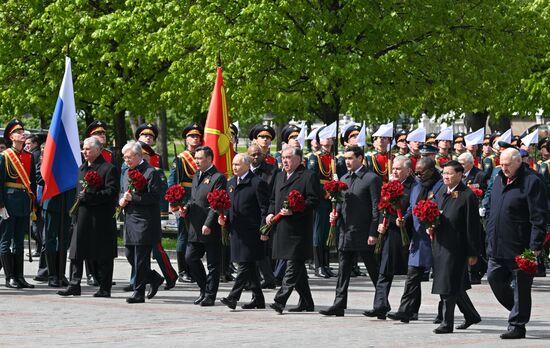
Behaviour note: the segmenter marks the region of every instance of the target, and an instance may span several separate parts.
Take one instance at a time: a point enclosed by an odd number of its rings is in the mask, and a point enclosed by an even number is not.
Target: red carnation
[[[292,210],[293,213],[297,213],[305,211],[305,199],[303,195],[297,190],[292,190],[289,194],[287,199],[283,203],[282,208]],[[279,221],[283,216],[279,211],[272,219],[270,223],[265,225],[260,228],[260,234],[267,235],[278,220]]]
[[[537,272],[538,264],[536,260],[536,256],[532,250],[525,250],[523,253],[515,257],[516,264],[520,270],[533,277]]]
[[[441,213],[436,203],[431,200],[419,200],[413,210],[413,214],[417,217],[427,230],[431,230],[437,225],[439,221],[439,217]],[[433,240],[433,236],[434,235],[430,234],[430,239]]]
[[[395,180],[384,184],[381,189],[381,194],[378,206],[378,208],[382,213],[384,217],[382,224],[384,225],[384,229],[389,225],[389,217],[396,214],[398,218],[402,219],[401,200],[404,194],[404,185],[399,181]],[[410,243],[408,235],[403,225],[401,225],[400,228],[402,243],[404,246]],[[379,254],[381,252],[384,235],[381,235],[378,239],[375,249],[375,253]]]
[[[221,219],[225,221],[225,217],[224,210],[231,208],[231,202],[228,194],[225,189],[220,189],[218,190],[214,190],[208,193],[207,198],[211,209],[215,210],[219,214]],[[225,226],[222,226],[222,244],[226,246],[229,245],[229,235],[227,230]]]
[[[175,184],[170,187],[166,192],[164,199],[168,202],[169,202],[172,207],[179,207],[184,205],[185,203],[183,199],[185,194],[185,190],[184,187],[179,184]]]

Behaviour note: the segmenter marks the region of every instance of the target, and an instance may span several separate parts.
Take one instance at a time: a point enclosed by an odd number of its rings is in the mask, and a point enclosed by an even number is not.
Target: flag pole
[[[333,181],[338,179],[336,171],[336,160],[338,152],[339,136],[339,116],[338,114],[336,121],[336,133],[335,142],[333,148],[333,153],[334,151],[333,157],[331,162],[332,172],[332,177]]]

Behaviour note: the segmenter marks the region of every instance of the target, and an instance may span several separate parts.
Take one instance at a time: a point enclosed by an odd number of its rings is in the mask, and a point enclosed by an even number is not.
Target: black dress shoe
[[[248,303],[246,303],[241,306],[242,309],[265,309],[265,302],[262,301],[262,302],[255,300],[252,301]]]
[[[233,310],[236,308],[237,302],[236,300],[224,297],[223,296],[220,300],[221,303],[225,305],[229,308]]]
[[[321,267],[320,267],[316,269],[314,275],[321,278],[330,278],[330,276],[324,272],[326,271]]]
[[[48,286],[51,287],[57,288],[62,287],[61,283],[58,277],[51,277],[48,281]]]
[[[50,279],[49,278],[48,276],[40,275],[35,275],[37,276],[33,277],[33,280],[39,282],[46,282]]]
[[[131,304],[138,303],[143,303],[145,302],[145,298],[144,295],[134,293],[132,296],[127,298],[126,301],[126,302]]]
[[[388,313],[387,316],[389,318],[392,320],[398,320],[404,323],[409,323],[410,319],[410,316],[405,313],[400,312],[397,312],[393,313]]]
[[[367,310],[363,312],[363,316],[364,315],[368,317],[377,317],[378,319],[385,320],[386,318],[386,313],[381,312],[374,310]]]
[[[220,280],[220,282],[224,283],[232,281],[234,281],[234,277],[230,274],[223,274],[225,275],[221,275]]]
[[[411,315],[409,319],[411,321],[418,321],[418,313],[415,313]]]
[[[309,307],[305,306],[299,306],[291,308],[287,311],[292,312],[314,312],[314,306]]]
[[[465,320],[464,322],[457,326],[455,328],[459,330],[464,330],[470,327],[470,326],[478,323],[481,322],[481,319],[477,319],[472,321]]]
[[[8,288],[17,289],[21,289],[20,285],[13,279],[6,279],[5,283],[5,287]]]
[[[40,252],[36,250],[32,253],[32,257],[40,257]]]
[[[500,335],[500,338],[503,339],[520,339],[525,338],[526,333],[525,330],[517,329],[512,329],[503,334]]]
[[[445,334],[454,332],[452,327],[440,326],[435,329],[432,331],[436,334]]]
[[[273,303],[269,305],[269,306],[279,314],[282,314],[284,309],[284,306],[276,302]]]
[[[194,281],[190,275],[187,272],[183,271],[184,272],[179,273],[178,277],[178,281],[180,282],[187,283],[193,283]]]
[[[58,295],[63,296],[80,296],[81,294],[81,290],[80,286],[70,286],[65,290],[61,290],[57,292]]]
[[[108,291],[100,289],[95,294],[94,292],[93,297],[109,298],[111,297],[111,293]]]
[[[15,278],[15,281],[19,284],[20,288],[34,288],[35,286],[31,284],[30,284],[25,280],[23,276],[20,276]]]
[[[442,323],[442,319],[438,317],[437,317],[433,320],[433,324],[440,324]]]
[[[200,306],[206,307],[207,306],[214,306],[215,304],[215,299],[210,297],[205,297],[205,298],[200,304]]]
[[[153,271],[153,279],[151,280],[150,289],[148,293],[147,294],[147,299],[152,299],[156,294],[160,285],[164,282],[164,278],[161,276],[155,271]]]
[[[199,297],[196,298],[193,303],[196,305],[200,305],[203,300],[205,299],[205,295],[204,294],[200,294]]]
[[[330,277],[336,277],[336,274],[332,272],[333,271],[329,268],[331,267],[325,266],[324,268],[325,274],[326,274]]]
[[[324,310],[320,310],[319,313],[326,316],[338,316],[336,317],[344,316],[344,314],[345,310],[341,308],[329,307],[328,309]]]
[[[166,283],[165,282],[164,290],[169,290],[175,287],[176,283],[176,280],[172,281],[168,279],[165,279]]]
[[[275,289],[276,287],[277,286],[273,283],[262,282],[261,284],[261,288],[264,289]]]
[[[125,292],[129,292],[134,290],[133,286],[134,285],[130,284],[126,286],[121,289]]]

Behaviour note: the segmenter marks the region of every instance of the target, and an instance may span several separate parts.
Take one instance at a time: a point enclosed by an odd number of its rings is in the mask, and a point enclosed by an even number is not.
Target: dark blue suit
[[[544,184],[537,174],[522,164],[512,182],[508,183],[502,171],[496,175],[490,196],[486,216],[487,221],[486,225],[488,246],[487,253],[489,258],[488,281],[498,301],[510,311],[509,320],[509,330],[515,329],[525,332],[525,324],[530,320],[531,304],[531,287],[533,278],[517,268],[514,258],[526,249],[541,251],[547,224],[547,192]],[[510,284],[510,280],[515,284],[513,289]]]

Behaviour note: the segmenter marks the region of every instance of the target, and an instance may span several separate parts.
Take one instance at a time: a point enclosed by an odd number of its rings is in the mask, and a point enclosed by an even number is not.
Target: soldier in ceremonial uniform
[[[427,144],[436,147],[437,145],[437,134],[433,132],[432,133],[428,133],[426,136],[426,139],[425,144]]]
[[[36,170],[32,154],[24,150],[25,139],[24,124],[17,119],[13,119],[6,126],[4,132],[4,138],[7,142],[12,144],[10,148],[5,150],[0,157],[0,187],[2,191],[0,195],[0,214],[2,218],[0,222],[0,259],[4,268],[6,279],[6,288],[31,288],[35,287],[25,281],[23,272],[24,256],[24,235],[29,232],[29,219],[33,209],[36,191]]]
[[[295,125],[289,124],[284,127],[281,132],[281,141],[285,144],[296,147],[300,148],[300,145],[296,138],[300,135],[301,128]],[[282,158],[281,151],[277,151],[274,156],[277,162],[277,167],[282,169]]]
[[[463,153],[467,151],[464,136],[465,138],[465,134],[461,132],[457,132],[459,133],[454,134],[453,145],[454,152],[452,158],[455,160]]]
[[[361,126],[356,124],[352,124],[344,128],[340,137],[340,142],[344,149],[350,145],[357,145],[357,138],[361,130]],[[345,163],[344,151],[338,153],[336,161],[336,173],[339,179],[340,178],[347,173],[347,169]]]
[[[365,161],[368,168],[380,177],[384,183],[389,181],[390,165],[390,154],[387,152],[393,135],[393,128],[382,125],[372,136],[375,149],[373,152],[370,152],[365,155]]]
[[[238,145],[238,139],[239,129],[233,122],[231,125],[230,123],[231,141],[232,146],[233,144],[234,153],[236,154],[238,153],[237,149]]]
[[[185,188],[185,201],[189,200],[191,196],[192,186],[192,181],[198,167],[194,159],[195,151],[202,143],[203,127],[196,123],[193,123],[186,126],[182,133],[182,137],[185,139],[186,149],[176,156],[172,164],[168,181],[168,185],[171,186],[178,183]],[[185,254],[188,238],[187,224],[184,218],[178,216],[177,219],[178,232],[176,250],[179,278],[181,282],[192,282],[188,265],[185,258]]]
[[[549,174],[550,166],[550,154],[547,149],[550,143],[550,138],[545,138],[540,140],[538,144],[540,151],[542,159],[537,162],[537,171],[542,180],[547,192],[547,208],[550,212],[550,172]],[[546,276],[546,264],[548,261],[548,248],[550,243],[548,243],[544,246],[545,250],[542,254],[538,256],[538,260],[539,264],[536,276]],[[546,254],[546,259],[543,259],[543,254]]]
[[[408,133],[407,140],[410,151],[408,156],[411,161],[412,165],[412,169],[415,170],[417,161],[422,157],[420,151],[421,145],[425,142],[426,138],[426,130],[423,128],[418,128]]]
[[[98,138],[102,145],[101,155],[102,155],[106,162],[111,163],[113,162],[113,154],[110,150],[106,148],[108,144],[107,143],[106,132],[107,128],[107,124],[99,120],[95,120],[89,124],[85,132],[85,138],[89,137],[94,136]]]
[[[263,152],[265,156],[265,160],[267,164],[273,165],[277,165],[276,159],[269,153],[269,149],[272,141],[275,137],[275,130],[271,126],[258,124],[252,128],[249,134],[249,139],[259,145]]]
[[[44,221],[42,217],[42,210],[41,203],[37,201],[35,205],[36,211],[36,220],[32,222],[32,236],[36,243],[36,248],[32,256],[35,257],[41,257],[41,263],[43,260],[43,256],[41,256],[42,247],[44,242],[42,233],[44,225]],[[35,164],[37,176],[40,170],[41,154],[41,149],[38,137],[36,134],[31,134],[26,137],[25,144],[25,150],[33,155],[33,159]]]
[[[396,136],[395,134],[396,145],[398,148],[397,156],[398,155],[406,156],[409,152],[409,148],[406,140],[407,138],[408,133],[406,130],[402,129],[397,131]]]
[[[453,138],[452,127],[447,128],[442,130],[436,138],[437,142],[438,153],[436,156],[436,165],[442,168],[445,163],[451,160],[451,156],[450,151],[452,144]]]
[[[319,138],[322,128],[316,135],[317,140],[321,145],[321,152],[312,154],[308,161],[307,169],[314,172],[319,179],[320,192],[322,192],[321,198],[318,205],[314,210],[314,219],[313,238],[315,273],[316,277],[329,278],[335,276],[329,266],[329,249],[326,245],[329,229],[329,215],[331,208],[331,203],[322,186],[327,182],[333,179],[335,172],[334,168],[335,160],[332,152],[334,143],[334,138]]]

